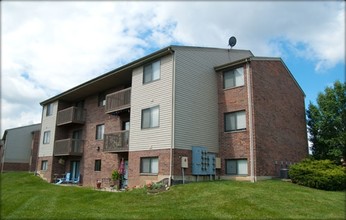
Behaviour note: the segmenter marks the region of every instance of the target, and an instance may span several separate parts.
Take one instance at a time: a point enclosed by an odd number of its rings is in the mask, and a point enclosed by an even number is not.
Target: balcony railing
[[[104,144],[103,151],[106,152],[125,152],[129,150],[129,131],[125,130],[126,131],[121,131],[109,134],[105,134],[104,137]]]
[[[57,119],[57,126],[59,126],[72,123],[83,124],[85,123],[86,111],[87,110],[77,107],[69,107],[58,112]]]
[[[106,98],[105,112],[108,113],[112,113],[120,111],[125,109],[130,108],[131,104],[131,86],[130,88],[124,89],[120,91],[115,92],[107,95]]]
[[[83,140],[68,138],[70,139],[64,139],[55,141],[54,150],[54,156],[82,156],[83,152],[83,147],[84,143]]]

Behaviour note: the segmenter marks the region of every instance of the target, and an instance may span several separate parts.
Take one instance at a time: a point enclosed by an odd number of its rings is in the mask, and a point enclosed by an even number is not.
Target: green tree
[[[341,83],[340,81],[336,81],[333,87],[327,87],[323,93],[319,93],[317,100],[317,105],[315,105],[310,102],[307,112],[307,121],[308,129],[310,136],[309,140],[313,143],[311,150],[315,159],[329,159],[334,161],[339,164],[342,157],[346,161],[346,83]]]

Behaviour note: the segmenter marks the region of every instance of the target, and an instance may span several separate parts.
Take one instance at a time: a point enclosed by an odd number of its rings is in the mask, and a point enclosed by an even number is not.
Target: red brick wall
[[[53,176],[52,170],[54,169],[53,164],[54,157],[38,157],[37,164],[37,172],[41,177],[49,182],[52,182],[53,180],[52,176]],[[47,170],[41,170],[42,161],[43,161],[46,160],[48,161],[48,165]]]
[[[82,138],[84,142],[83,154],[82,157],[69,156],[59,157],[55,157],[57,162],[61,158],[65,160],[65,164],[63,165],[57,163],[54,169],[53,173],[63,174],[70,171],[70,167],[71,161],[80,161],[80,167],[81,181],[84,186],[95,186],[97,179],[102,178],[110,178],[113,171],[118,168],[121,158],[127,159],[127,153],[116,154],[114,153],[107,153],[103,152],[103,140],[96,140],[96,126],[100,124],[105,124],[105,134],[121,130],[122,122],[129,119],[129,113],[124,113],[116,116],[108,114],[105,114],[105,110],[103,106],[98,106],[98,94],[95,94],[84,99],[84,107],[86,110],[86,121],[84,125],[72,124],[57,127],[56,132],[56,140],[68,138],[72,138],[73,131],[78,130],[82,130]],[[101,171],[94,171],[95,160],[101,160]],[[73,105],[73,103],[64,103],[59,103],[59,109],[67,108]],[[123,87],[110,90],[106,93],[110,93],[122,89]]]
[[[129,172],[128,181],[128,186],[131,187],[137,186],[141,186],[146,184],[146,181],[152,181],[154,182],[159,181],[166,176],[169,176],[170,168],[170,149],[164,149],[160,150],[156,150],[138,151],[133,151],[129,152],[129,159],[128,174]],[[158,175],[148,175],[140,174],[140,158],[142,157],[158,157],[158,163],[159,161],[158,168],[159,168]]]
[[[85,109],[87,109],[87,114],[86,121],[83,132],[84,132],[85,138],[83,158],[81,166],[81,175],[83,175],[83,185],[93,186],[98,178],[110,178],[113,170],[118,168],[120,162],[117,154],[111,153],[107,153],[103,152],[103,140],[96,140],[96,126],[100,124],[105,124],[105,134],[110,133],[121,130],[121,120],[119,116],[115,116],[107,114],[106,115],[104,107],[98,107],[98,94],[95,95],[90,97],[85,100]],[[101,160],[101,171],[94,171],[95,160]],[[97,150],[99,146],[100,150]]]
[[[32,139],[31,154],[30,169],[29,167],[30,172],[34,172],[36,170],[37,164],[38,152],[40,137],[40,131],[34,131],[32,134]]]
[[[182,175],[181,164],[181,157],[188,157],[188,168],[185,168],[184,170],[184,174],[187,175],[192,175],[192,152],[191,150],[175,149],[173,151],[174,156],[173,167],[174,167],[173,171],[173,175],[177,175],[178,176]]]
[[[219,153],[221,160],[221,164],[220,175],[226,175],[225,167],[226,167],[225,161],[228,159],[234,159],[247,158],[249,163],[249,130],[248,132],[249,124],[249,114],[248,109],[247,86],[246,82],[248,77],[244,73],[244,86],[237,87],[229,89],[223,89],[223,73],[219,71],[218,76],[218,91],[219,97],[218,101],[219,113],[219,142],[220,146]],[[224,131],[224,114],[231,112],[239,111],[240,110],[245,110],[246,112],[247,129],[243,131],[239,131],[227,132]],[[251,167],[248,167],[249,172]]]
[[[29,163],[11,163],[5,162],[4,165],[3,171],[28,171],[29,169]]]
[[[280,61],[251,61],[252,78],[253,86],[254,120],[255,128],[255,143],[257,162],[256,176],[277,176],[279,172],[281,161],[285,163],[297,162],[304,158],[308,155],[308,149],[305,116],[304,95],[295,83],[286,69]]]

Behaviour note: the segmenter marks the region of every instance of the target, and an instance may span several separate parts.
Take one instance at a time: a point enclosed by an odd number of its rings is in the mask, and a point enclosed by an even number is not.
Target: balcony
[[[57,119],[57,126],[61,126],[62,125],[75,123],[78,124],[84,124],[85,122],[86,110],[78,107],[69,107],[58,112]]]
[[[55,155],[53,156],[82,156],[83,152],[83,140],[72,139],[70,138],[68,139],[64,139],[55,141],[54,150],[53,154]]]
[[[120,91],[115,92],[107,95],[106,98],[105,112],[108,113],[117,113],[123,110],[130,108],[131,104],[131,86],[130,88],[124,89]]]
[[[105,134],[104,137],[104,142],[103,151],[106,152],[112,152],[116,153],[121,152],[127,152],[129,149],[129,144],[128,146],[129,140],[129,131],[127,130],[123,130],[125,131],[121,131],[109,134]]]

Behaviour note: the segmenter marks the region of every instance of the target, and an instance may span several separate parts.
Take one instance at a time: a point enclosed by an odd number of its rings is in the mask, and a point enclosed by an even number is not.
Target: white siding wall
[[[171,147],[172,117],[172,82],[173,68],[172,55],[169,55],[161,58],[161,72],[160,79],[143,85],[143,67],[136,68],[133,72],[132,80],[131,99],[130,135],[129,146],[129,151],[147,150],[156,149],[166,149]],[[142,109],[151,108],[149,107],[160,106],[159,115],[159,128],[141,129],[141,115]]]
[[[48,116],[46,116],[47,105],[43,107],[42,120],[41,125],[42,123],[40,138],[39,151],[38,156],[40,157],[49,156],[53,156],[53,152],[55,137],[54,139],[55,135],[56,122],[57,116],[58,102],[56,102],[52,103],[52,105],[53,110],[52,111],[52,115]],[[43,139],[45,130],[46,131],[50,131],[50,140],[49,144],[43,144]]]
[[[176,53],[175,88],[175,148],[184,149],[191,149],[191,146],[206,146],[212,152],[218,152],[218,105],[217,82],[217,76],[213,67],[234,61],[243,58],[253,55],[247,51],[229,51],[224,49],[179,47],[175,49]]]

